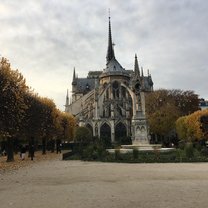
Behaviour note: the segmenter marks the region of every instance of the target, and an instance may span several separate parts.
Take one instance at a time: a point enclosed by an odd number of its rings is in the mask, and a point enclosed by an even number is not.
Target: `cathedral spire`
[[[76,77],[75,71],[75,67],[74,66],[73,77],[73,81],[75,81]]]
[[[110,9],[109,12],[109,30],[108,39],[108,43],[107,56],[106,57],[107,63],[113,58],[115,58],[113,46],[112,37],[111,32],[111,28],[110,13]]]
[[[72,85],[76,85],[77,81],[76,83],[76,77],[77,79],[76,75],[75,68],[74,66],[73,76]]]
[[[69,101],[68,88],[67,90],[66,101],[66,105],[64,106],[68,106],[69,105]]]
[[[142,77],[144,77],[143,68],[142,66],[141,69]]]
[[[140,77],[139,64],[138,63],[137,56],[135,53],[135,61],[134,68],[135,76],[136,76]]]

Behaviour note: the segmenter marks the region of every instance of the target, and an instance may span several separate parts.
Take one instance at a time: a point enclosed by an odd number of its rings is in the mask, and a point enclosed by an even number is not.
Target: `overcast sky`
[[[153,79],[155,89],[162,88],[174,89],[193,90],[201,97],[208,99],[208,1],[204,0],[110,0],[104,1],[89,0],[0,0],[0,55],[8,59],[14,69],[19,69],[26,79],[28,85],[32,87],[39,95],[53,99],[59,109],[64,110],[67,87],[70,91],[74,66],[80,78],[86,76],[89,70],[101,70],[105,68],[107,47],[108,31],[108,10],[110,7],[111,13],[111,18],[113,42],[115,43],[115,56],[122,66],[126,69],[132,69],[134,65],[134,56],[137,52],[139,63],[145,70],[149,69]]]

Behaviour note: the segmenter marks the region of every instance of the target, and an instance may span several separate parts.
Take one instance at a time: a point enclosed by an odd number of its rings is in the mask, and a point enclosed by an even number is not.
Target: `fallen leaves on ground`
[[[35,154],[34,160],[31,160],[30,156],[29,158],[27,153],[24,161],[21,159],[19,154],[15,154],[14,157],[14,161],[12,162],[6,162],[7,158],[6,156],[0,156],[0,173],[2,173],[8,171],[16,170],[23,167],[34,164],[35,163],[42,161],[47,160],[57,159],[60,158],[60,154],[59,154],[48,152],[44,155],[40,151],[36,151]]]

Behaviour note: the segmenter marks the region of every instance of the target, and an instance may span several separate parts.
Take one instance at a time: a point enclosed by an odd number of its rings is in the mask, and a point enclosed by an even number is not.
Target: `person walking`
[[[61,145],[61,141],[62,140],[58,139],[56,141],[56,151],[57,155],[59,153],[61,153],[62,143]]]
[[[22,145],[21,150],[21,159],[24,160],[25,160],[26,149],[25,145]]]
[[[34,137],[31,137],[29,144],[29,155],[31,158],[32,161],[34,157],[35,148],[34,143]]]

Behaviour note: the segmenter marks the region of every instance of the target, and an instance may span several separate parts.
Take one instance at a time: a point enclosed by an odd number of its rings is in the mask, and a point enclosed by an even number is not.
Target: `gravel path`
[[[165,208],[183,208],[208,207],[208,163],[180,164],[121,164],[93,162],[71,161],[60,161],[58,158],[53,160],[42,161],[31,166],[24,167],[20,169],[10,172],[6,172],[0,175],[0,208],[7,208],[11,207],[18,208],[26,208],[30,207],[35,208],[100,208],[118,208],[137,208],[141,207],[150,208],[158,207]]]

